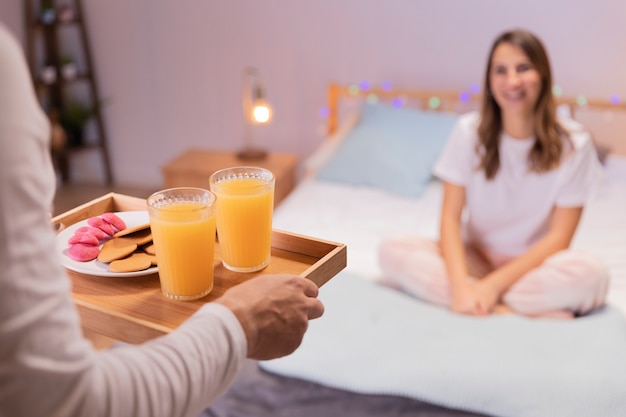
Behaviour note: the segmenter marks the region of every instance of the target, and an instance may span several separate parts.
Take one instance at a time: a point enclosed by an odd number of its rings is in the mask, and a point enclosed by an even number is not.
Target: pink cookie
[[[99,217],[92,217],[88,219],[88,224],[94,227],[96,227],[100,229],[104,232],[109,236],[114,236],[115,232],[112,226],[101,218]]]
[[[90,233],[76,233],[71,237],[69,238],[68,242],[70,245],[79,243],[94,246],[98,246],[99,242],[98,238],[94,235]]]
[[[127,227],[125,223],[120,217],[113,213],[109,212],[108,212],[101,215],[101,218],[106,222],[113,226],[118,231],[124,230]]]
[[[74,260],[82,262],[90,261],[96,259],[100,251],[98,246],[89,245],[78,243],[70,246],[67,251],[68,256]]]
[[[99,240],[103,240],[109,238],[110,236],[100,229],[96,227],[90,226],[82,226],[75,231],[75,234],[84,233],[88,233],[93,235]]]

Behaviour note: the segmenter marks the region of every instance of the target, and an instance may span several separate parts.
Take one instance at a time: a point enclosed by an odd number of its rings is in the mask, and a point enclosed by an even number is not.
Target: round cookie
[[[153,243],[150,243],[143,246],[142,247],[143,251],[150,255],[156,255],[156,252],[155,247]]]
[[[114,234],[114,237],[121,237],[141,231],[145,229],[149,229],[150,225],[150,223],[146,223],[144,224],[128,228],[125,229]]]
[[[148,268],[152,265],[150,257],[151,256],[144,253],[133,253],[132,255],[125,258],[113,261],[109,265],[109,269],[111,272],[115,272],[119,273],[124,272],[134,272],[144,270]]]
[[[108,263],[120,259],[124,258],[133,253],[137,248],[137,244],[132,242],[125,242],[118,239],[111,239],[103,245],[97,258],[99,262]]]
[[[151,261],[151,265],[153,266],[157,266],[157,259],[156,255],[152,255],[147,253],[143,254],[146,255]]]
[[[119,236],[115,238],[126,242],[131,242],[136,244],[139,246],[152,242],[152,238],[151,229],[147,228],[149,229],[145,229],[123,236]]]

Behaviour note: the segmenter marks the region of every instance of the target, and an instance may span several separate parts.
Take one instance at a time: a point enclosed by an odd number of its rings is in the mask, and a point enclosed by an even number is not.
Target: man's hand
[[[236,316],[240,322],[246,335],[248,343],[248,357],[253,359],[264,360],[272,359],[290,354],[298,347],[308,326],[308,320],[318,318],[323,314],[324,306],[317,298],[318,288],[311,280],[293,275],[262,275],[231,288],[221,297],[215,301],[228,307]]]

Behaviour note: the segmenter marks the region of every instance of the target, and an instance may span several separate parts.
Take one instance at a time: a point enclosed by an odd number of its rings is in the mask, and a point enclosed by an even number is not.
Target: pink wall
[[[622,52],[626,39],[626,2],[615,0],[528,0],[521,2],[494,0],[469,1],[465,0],[318,0],[314,1],[256,0],[209,1],[117,0],[106,1],[84,0],[101,91],[110,102],[105,114],[117,183],[154,186],[161,184],[161,166],[188,147],[236,149],[243,145],[241,106],[241,79],[243,67],[251,64],[259,68],[275,112],[273,125],[255,131],[255,140],[273,150],[295,152],[305,158],[321,140],[322,121],[317,110],[325,104],[325,86],[330,82],[351,83],[366,79],[376,84],[387,79],[404,86],[462,89],[481,79],[486,53],[493,36],[505,29],[518,26],[532,29],[545,41],[552,58],[556,81],[567,95],[585,94],[590,97],[607,97],[614,92],[626,99],[626,54]],[[21,37],[22,19],[21,0],[0,0],[0,18]],[[93,155],[77,161],[78,181],[98,180],[100,171]]]

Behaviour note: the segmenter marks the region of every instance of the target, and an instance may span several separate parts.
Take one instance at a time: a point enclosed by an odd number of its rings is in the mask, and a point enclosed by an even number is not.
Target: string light
[[[404,105],[404,101],[401,97],[397,97],[392,100],[392,106],[398,108],[402,108]]]
[[[372,84],[367,80],[363,80],[356,84],[349,85],[347,89],[349,94],[353,96],[358,96],[362,93],[370,90]],[[475,95],[480,93],[480,86],[477,82],[469,85],[469,91],[461,91],[458,96],[459,103],[469,103],[471,100],[471,95]],[[400,96],[391,100],[392,107],[401,108],[405,106],[408,100],[406,96]],[[428,101],[429,108],[436,109],[442,105],[441,99],[436,96],[432,96]],[[622,105],[622,98],[615,92],[610,94],[609,100],[612,105]],[[318,113],[320,118],[328,118],[330,115],[330,110],[327,106],[319,107]],[[375,104],[381,100],[375,93],[368,93],[365,98],[368,103]],[[386,80],[381,82],[380,86],[383,91],[393,91],[393,85],[391,81]],[[581,107],[587,106],[588,101],[585,95],[580,95],[576,97],[576,104]],[[560,86],[556,84],[552,86],[552,94],[556,97],[561,97],[563,94],[563,90]]]
[[[429,99],[429,107],[432,109],[436,109],[440,107],[441,103],[440,97],[434,96]]]
[[[459,101],[461,101],[463,103],[469,103],[471,97],[470,93],[466,91],[462,91],[459,95]]]

